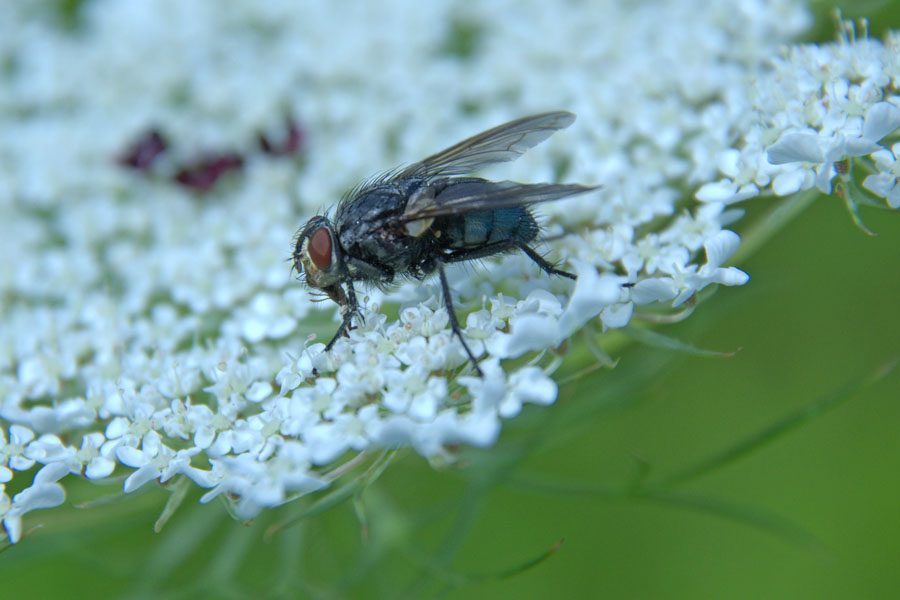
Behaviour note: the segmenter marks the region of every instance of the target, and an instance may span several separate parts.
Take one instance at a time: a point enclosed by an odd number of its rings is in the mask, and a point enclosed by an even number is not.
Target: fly
[[[381,286],[392,283],[397,276],[409,276],[419,279],[437,271],[450,324],[479,376],[484,375],[463,336],[453,305],[444,265],[486,257],[510,251],[522,251],[546,273],[575,279],[575,275],[555,267],[531,247],[540,230],[527,205],[589,192],[597,187],[573,184],[499,182],[465,176],[486,165],[514,160],[528,150],[574,122],[575,114],[559,110],[517,119],[476,135],[409,166],[367,181],[346,195],[338,205],[333,222],[326,216],[313,216],[298,233],[293,253],[294,268],[306,275],[307,286],[323,292],[343,308],[343,320],[325,350],[330,350],[360,312],[353,284],[357,281]]]

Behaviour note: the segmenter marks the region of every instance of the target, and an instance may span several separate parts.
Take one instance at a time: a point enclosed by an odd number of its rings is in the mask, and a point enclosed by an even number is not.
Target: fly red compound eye
[[[332,242],[331,237],[327,229],[322,227],[311,234],[308,246],[308,254],[313,263],[318,269],[326,271],[331,267],[332,251]]]

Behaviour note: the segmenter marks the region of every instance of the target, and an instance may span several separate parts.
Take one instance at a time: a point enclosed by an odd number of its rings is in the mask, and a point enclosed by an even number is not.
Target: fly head
[[[312,288],[324,291],[335,303],[346,305],[346,298],[340,285],[346,277],[340,246],[331,223],[326,216],[316,216],[309,220],[298,235],[293,255],[294,267],[301,273],[305,273],[307,285]]]

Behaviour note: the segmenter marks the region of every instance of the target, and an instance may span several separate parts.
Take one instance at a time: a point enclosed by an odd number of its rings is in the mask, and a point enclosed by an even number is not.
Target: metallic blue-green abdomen
[[[473,211],[446,221],[443,226],[444,231],[442,237],[446,235],[445,248],[469,248],[513,239],[526,244],[538,236],[539,229],[537,223],[525,207],[511,207],[489,210]]]

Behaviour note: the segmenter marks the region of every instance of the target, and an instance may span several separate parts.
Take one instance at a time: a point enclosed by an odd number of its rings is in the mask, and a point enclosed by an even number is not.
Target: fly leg
[[[561,276],[574,280],[577,279],[576,275],[557,268],[551,263],[544,258],[532,248],[526,244],[518,241],[517,246],[544,271],[549,274]]]
[[[562,276],[572,279],[578,278],[573,274],[557,268],[525,243],[512,239],[489,244],[476,248],[460,250],[444,254],[442,258],[443,262],[458,262],[486,257],[519,248],[544,271],[549,274]],[[442,262],[439,262],[437,267],[452,331],[458,337],[478,374],[483,377],[482,373],[472,352],[466,343],[453,307],[449,287]]]
[[[452,331],[459,339],[475,370],[482,379],[484,375],[480,368],[474,355],[464,339],[452,302],[449,285],[444,271],[443,264],[439,262],[437,266],[443,294],[445,306],[447,311]]]
[[[338,287],[339,295],[344,302],[340,302],[344,310],[343,320],[331,341],[325,347],[326,352],[330,351],[338,339],[343,335],[348,335],[353,317],[359,315],[359,309],[357,300],[352,284],[348,284],[346,293],[345,295],[342,288]]]
[[[457,262],[482,258],[516,249],[520,249],[546,273],[565,277],[571,279],[577,279],[576,275],[555,267],[552,263],[548,261],[526,243],[513,239],[503,240],[503,241],[486,244],[479,247],[454,251],[443,255],[444,262]]]
[[[352,317],[354,313],[350,310],[346,310],[342,323],[329,343],[325,346],[325,352],[330,351],[338,339],[343,335],[348,335],[347,333],[351,325]]]

